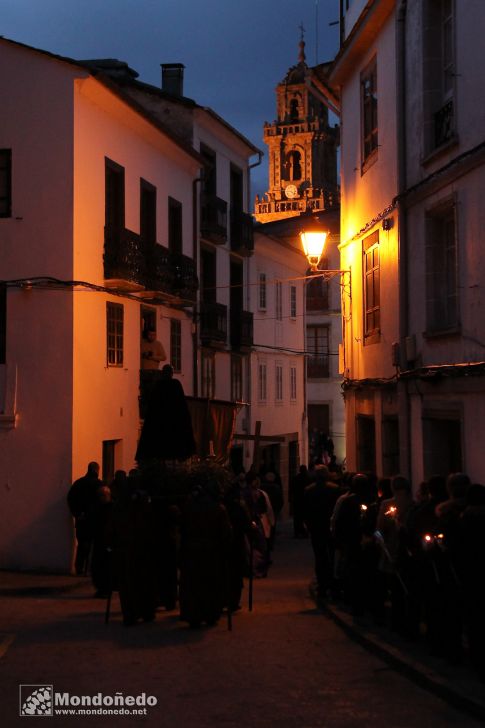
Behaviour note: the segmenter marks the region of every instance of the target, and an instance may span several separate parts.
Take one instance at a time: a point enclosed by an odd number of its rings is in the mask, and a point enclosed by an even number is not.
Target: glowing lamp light
[[[433,540],[432,539],[431,535],[427,534],[424,537],[425,542],[429,543]]]
[[[328,234],[327,232],[317,231],[308,232],[302,231],[300,237],[303,249],[312,270],[315,271],[318,269],[318,264],[322,256],[324,250],[326,239]]]

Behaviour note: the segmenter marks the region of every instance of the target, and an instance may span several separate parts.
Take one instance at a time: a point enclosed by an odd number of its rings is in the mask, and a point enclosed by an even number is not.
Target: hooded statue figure
[[[155,384],[151,394],[135,458],[139,463],[153,459],[164,460],[185,460],[195,453],[195,443],[190,414],[181,382],[173,378],[173,368],[169,365],[165,365],[162,370],[160,379]]]

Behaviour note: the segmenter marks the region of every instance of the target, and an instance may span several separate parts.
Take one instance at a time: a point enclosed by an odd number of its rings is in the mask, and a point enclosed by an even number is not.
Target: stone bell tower
[[[328,109],[311,92],[304,80],[308,70],[305,55],[305,43],[302,35],[299,45],[298,64],[289,69],[284,79],[276,88],[277,104],[277,119],[272,123],[264,122],[264,141],[268,148],[269,168],[269,180],[268,189],[262,200],[256,195],[254,215],[257,221],[264,222],[296,216],[309,211],[322,211],[339,203],[336,162],[337,132],[328,125]]]

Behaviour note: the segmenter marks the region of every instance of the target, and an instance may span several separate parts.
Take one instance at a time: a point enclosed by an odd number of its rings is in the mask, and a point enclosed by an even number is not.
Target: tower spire
[[[299,46],[300,50],[299,51],[298,62],[303,64],[306,63],[305,48],[305,44],[304,37],[305,29],[302,21],[299,26],[300,32],[301,32]]]

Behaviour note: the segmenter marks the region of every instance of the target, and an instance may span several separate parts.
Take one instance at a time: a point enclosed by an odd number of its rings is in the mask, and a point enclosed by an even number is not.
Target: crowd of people
[[[304,465],[289,486],[295,538],[310,538],[314,556],[317,598],[345,603],[356,617],[368,614],[379,624],[385,624],[408,640],[425,639],[431,652],[453,663],[461,662],[465,644],[478,675],[485,681],[485,485],[473,484],[463,472],[431,477],[420,485],[414,497],[409,481],[401,475],[379,480],[369,473],[341,473],[320,463],[309,471]],[[283,507],[282,481],[274,468],[237,474],[222,490],[215,478],[195,480],[186,496],[175,499],[150,489],[140,470],[118,471],[109,487],[99,479],[99,466],[92,462],[85,476],[72,485],[67,499],[75,522],[77,543],[76,574],[90,574],[98,597],[106,597],[114,590],[118,591],[125,625],[155,619],[157,609],[173,610],[179,604],[180,618],[192,627],[216,624],[225,609],[234,612],[240,608],[244,577],[265,578],[271,565],[278,517]]]
[[[408,480],[402,476],[378,480],[370,474],[332,472],[324,465],[318,465],[310,473],[303,465],[291,486],[295,537],[310,537],[315,559],[316,587],[319,599],[343,602],[357,618],[367,613],[379,624],[385,624],[408,640],[425,638],[431,653],[456,664],[462,660],[465,644],[479,677],[485,679],[485,486],[472,483],[465,473],[452,473],[447,478],[435,476],[420,484],[415,498]]]
[[[186,496],[163,496],[163,489],[150,487],[140,470],[118,471],[109,487],[99,479],[99,464],[91,462],[85,475],[71,486],[68,496],[68,504],[75,523],[77,546],[75,568],[77,575],[91,575],[96,597],[109,598],[113,591],[119,592],[124,625],[135,625],[138,620],[153,621],[158,607],[173,611],[179,603],[180,618],[194,628],[217,623],[224,609],[234,612],[240,609],[244,577],[264,578],[268,573],[275,536],[277,516],[283,505],[281,482],[276,472],[268,471],[260,476],[252,470],[235,476],[222,490],[216,479],[202,478],[195,482]]]

